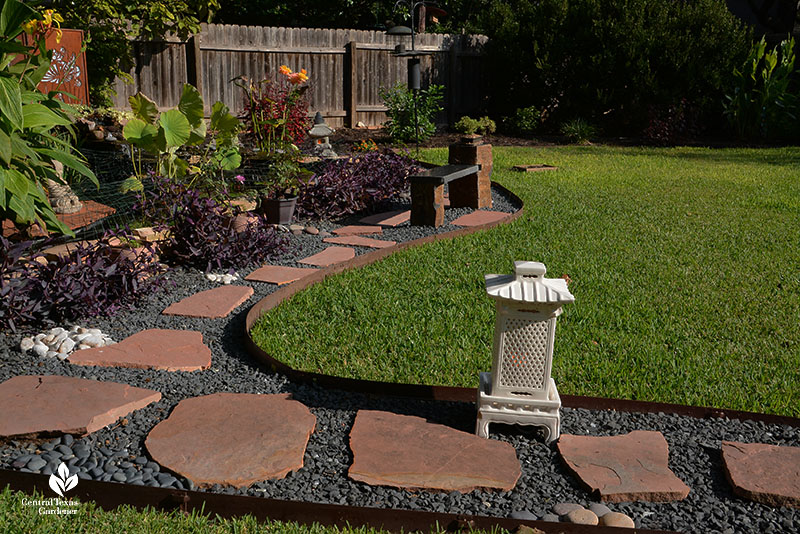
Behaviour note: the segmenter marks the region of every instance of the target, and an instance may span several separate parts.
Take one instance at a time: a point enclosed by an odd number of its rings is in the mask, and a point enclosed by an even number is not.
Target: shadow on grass
[[[668,157],[696,162],[735,164],[745,164],[749,163],[782,167],[800,167],[800,147],[731,148],[661,147],[627,147],[596,145],[591,146],[575,146],[570,149],[580,155],[605,156],[653,156]]]

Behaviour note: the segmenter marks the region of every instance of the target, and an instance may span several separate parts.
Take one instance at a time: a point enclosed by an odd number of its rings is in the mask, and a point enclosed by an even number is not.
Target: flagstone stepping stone
[[[282,266],[266,265],[249,274],[245,279],[249,281],[258,281],[271,283],[281,285],[296,281],[309,275],[318,270],[313,268],[299,268]]]
[[[256,394],[218,393],[182,400],[174,409],[168,418],[154,427],[146,439],[145,446],[154,460],[163,466],[188,478],[198,487],[209,487],[215,484],[239,487],[248,486],[258,481],[283,478],[287,473],[302,468],[306,445],[316,423],[316,418],[305,405],[289,398],[287,394],[260,395]]]
[[[317,266],[318,267],[325,267],[337,263],[351,259],[355,257],[355,250],[349,247],[331,246],[321,252],[298,261],[298,263]]]
[[[590,491],[594,491],[601,500],[608,502],[641,501],[664,502],[684,499],[691,490],[668,467],[669,448],[661,432],[651,431],[634,431],[624,435],[603,437],[562,434],[557,445],[560,454],[567,466]]]
[[[370,410],[359,410],[350,434],[350,446],[353,453],[353,463],[348,472],[349,478],[372,485],[383,485],[401,488],[468,492],[478,488],[487,488],[508,491],[514,487],[521,474],[521,468],[513,446],[507,443],[486,439],[442,425],[427,422],[424,418]]]
[[[390,227],[396,227],[404,223],[410,221],[410,210],[398,210],[394,211],[386,212],[371,215],[363,218],[358,221],[366,225],[376,225]]]
[[[209,368],[211,364],[211,351],[203,342],[202,332],[193,331],[158,329],[149,329],[137,333],[116,344],[76,351],[71,354],[68,360],[71,364],[90,366],[138,368],[147,369],[157,369],[169,371],[195,371]]]
[[[379,249],[392,247],[397,244],[395,241],[381,240],[373,239],[354,235],[352,236],[344,236],[332,237],[323,239],[324,242],[333,244],[359,246]]]
[[[368,226],[354,225],[349,225],[351,226],[346,226],[333,230],[333,234],[341,236],[350,235],[379,234],[382,233],[382,227],[372,225]]]
[[[254,291],[252,287],[246,286],[227,285],[204,291],[183,299],[167,307],[161,314],[203,318],[220,318],[225,317],[241,304],[245,302],[253,295]]]
[[[495,222],[508,216],[508,213],[482,210],[477,210],[473,212],[462,216],[456,219],[451,223],[454,225],[468,227],[478,226]]]
[[[55,260],[69,256],[73,252],[78,249],[79,246],[88,247],[96,243],[99,240],[88,240],[84,241],[71,242],[46,248],[41,251],[41,253],[46,260]]]
[[[26,375],[14,377],[0,384],[0,436],[7,438],[29,438],[59,434],[85,435],[96,431],[116,421],[121,417],[161,399],[161,393],[120,383],[98,381],[72,377],[39,375]]]
[[[725,472],[735,494],[747,499],[775,507],[786,506],[800,507],[800,447],[778,446],[759,443],[743,443],[722,441],[722,456]]]

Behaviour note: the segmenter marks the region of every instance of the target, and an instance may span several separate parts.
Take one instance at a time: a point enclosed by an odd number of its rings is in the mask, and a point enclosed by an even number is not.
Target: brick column
[[[444,221],[444,186],[427,183],[411,183],[411,200],[412,204],[410,225],[415,226],[432,226],[437,227],[442,225]]]
[[[449,146],[449,164],[477,164],[481,166],[480,170],[477,174],[468,176],[450,182],[449,188],[450,207],[470,207],[475,209],[492,207],[492,202],[490,186],[493,161],[491,144],[482,144],[482,137],[477,135],[468,135],[462,137],[460,141]]]

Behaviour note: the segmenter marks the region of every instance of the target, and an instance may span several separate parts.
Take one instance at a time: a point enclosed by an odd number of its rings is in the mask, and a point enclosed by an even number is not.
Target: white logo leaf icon
[[[66,464],[62,462],[57,469],[57,473],[52,474],[49,479],[49,485],[52,490],[61,497],[64,497],[64,493],[70,490],[76,486],[78,482],[78,478],[77,475],[69,476],[69,470]]]
[[[49,485],[52,490],[57,494],[62,497],[64,496],[63,489],[63,483],[61,479],[56,476],[56,474],[51,474],[49,480]]]
[[[77,475],[73,475],[67,479],[65,483],[65,487],[64,492],[68,491],[72,489],[76,486],[78,482],[78,478]]]
[[[69,470],[66,464],[62,462],[61,462],[57,470],[59,477],[62,481],[66,481],[69,476]]]

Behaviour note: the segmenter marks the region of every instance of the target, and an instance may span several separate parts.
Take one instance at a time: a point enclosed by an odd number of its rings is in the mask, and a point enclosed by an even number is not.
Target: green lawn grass
[[[14,492],[6,488],[0,490],[0,531],[4,534],[87,534],[198,534],[379,534],[384,534],[388,531],[373,528],[353,527],[338,528],[318,525],[302,525],[292,522],[258,521],[251,516],[231,519],[214,518],[194,512],[187,514],[177,511],[167,513],[151,509],[139,510],[127,505],[121,506],[111,511],[105,511],[92,502],[79,504],[76,515],[44,515],[39,513],[39,507],[28,503],[33,499],[47,499],[52,497],[38,494],[32,496],[21,492]],[[500,528],[485,534],[508,534]],[[438,534],[445,531],[431,530],[431,534]]]
[[[576,303],[567,306],[558,324],[553,372],[561,393],[661,401],[800,416],[800,148],[716,149],[689,148],[657,149],[591,146],[540,148],[494,148],[494,179],[512,190],[525,201],[525,214],[513,224],[400,252],[376,264],[328,278],[266,314],[253,331],[256,342],[269,353],[296,368],[348,377],[411,383],[476,386],[479,371],[490,370],[494,309],[482,286],[484,273],[510,273],[514,260],[544,261],[551,276],[569,275]],[[546,163],[560,167],[558,171],[526,174],[510,171],[512,164]],[[440,164],[446,161],[446,149],[423,151],[423,159]]]

